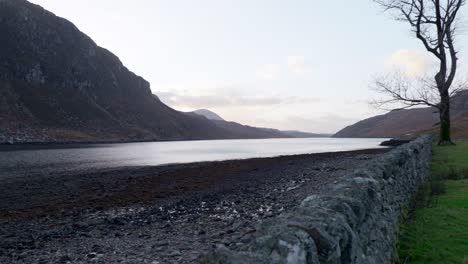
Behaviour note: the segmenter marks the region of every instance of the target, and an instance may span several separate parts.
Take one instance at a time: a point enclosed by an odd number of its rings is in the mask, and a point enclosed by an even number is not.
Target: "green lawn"
[[[429,206],[425,208],[417,209],[408,221],[402,226],[399,244],[399,249],[400,263],[443,264],[457,263],[468,264],[468,168],[468,142],[459,142],[456,146],[440,147],[435,147],[433,161],[431,169],[436,178],[442,175],[451,179],[458,178],[466,178],[457,180],[444,180],[446,187],[446,193],[433,197]]]

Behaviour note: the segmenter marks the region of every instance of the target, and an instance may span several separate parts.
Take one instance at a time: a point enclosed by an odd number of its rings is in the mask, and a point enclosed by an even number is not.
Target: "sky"
[[[369,105],[369,101],[376,96],[370,87],[375,77],[396,67],[404,69],[410,75],[420,74],[430,68],[433,62],[419,41],[415,39],[407,24],[395,21],[371,0],[345,0],[329,1],[307,0],[67,0],[31,0],[59,16],[69,20],[101,46],[116,54],[128,68],[151,83],[151,89],[163,102],[180,111],[188,111],[204,108],[214,111],[225,119],[255,126],[321,133],[333,133],[362,119],[382,113]],[[457,42],[460,52],[461,73],[466,72],[463,63],[468,57],[468,35],[459,35]],[[468,19],[467,5],[461,14]]]

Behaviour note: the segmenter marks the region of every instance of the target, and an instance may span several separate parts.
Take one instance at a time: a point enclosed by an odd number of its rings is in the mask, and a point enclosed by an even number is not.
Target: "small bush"
[[[459,171],[459,175],[460,179],[468,179],[468,168],[464,168],[460,170]]]
[[[437,177],[441,177],[440,179],[454,180],[456,181],[457,180],[468,179],[468,168],[456,169],[455,166],[449,166],[445,172],[441,174],[438,174]]]
[[[446,185],[444,181],[442,180],[432,180],[429,182],[430,186],[430,192],[431,196],[441,195],[446,193]]]
[[[445,172],[439,172],[437,173],[432,173],[430,179],[428,180],[432,181],[430,180],[434,181],[437,180],[439,181],[448,179],[447,178],[447,173]]]
[[[460,174],[456,169],[454,166],[450,166],[449,165],[448,170],[446,173],[446,179],[452,180],[456,180],[460,179]]]
[[[468,177],[468,168],[457,169],[453,166],[448,166],[445,170],[434,173],[431,177],[432,179],[437,180],[456,180],[467,179]]]
[[[427,207],[430,203],[431,199],[431,193],[432,193],[430,185],[430,184],[425,183],[427,184],[422,185],[412,199],[410,203],[409,212],[407,213],[411,214],[413,213],[415,209]]]
[[[445,157],[440,157],[436,160],[435,160],[432,162],[443,164],[447,164],[449,163],[449,159],[448,156],[443,156]]]

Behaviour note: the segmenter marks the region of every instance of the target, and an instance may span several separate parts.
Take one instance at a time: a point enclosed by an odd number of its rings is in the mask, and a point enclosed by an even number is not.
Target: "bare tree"
[[[431,81],[426,80],[419,83],[416,91],[412,90],[407,81],[403,79],[391,81],[385,80],[376,82],[377,87],[390,96],[389,103],[397,101],[401,102],[405,107],[410,107],[422,104],[438,108],[440,116],[440,145],[453,144],[451,140],[450,101],[451,89],[454,82],[457,70],[457,51],[455,47],[455,38],[458,30],[457,23],[458,15],[461,8],[466,4],[466,0],[372,0],[383,7],[388,11],[394,11],[397,15],[396,20],[401,21],[408,22],[417,39],[421,41],[427,51],[437,59],[438,63],[438,68],[431,85]],[[434,88],[436,92],[436,99],[434,96]]]

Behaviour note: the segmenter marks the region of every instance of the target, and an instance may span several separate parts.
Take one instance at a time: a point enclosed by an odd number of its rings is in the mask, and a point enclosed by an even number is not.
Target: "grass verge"
[[[416,207],[402,226],[398,245],[399,253],[399,263],[433,264],[446,263],[468,264],[468,142],[460,142],[455,146],[435,147],[431,171],[431,179],[427,185],[423,187],[413,203]]]

